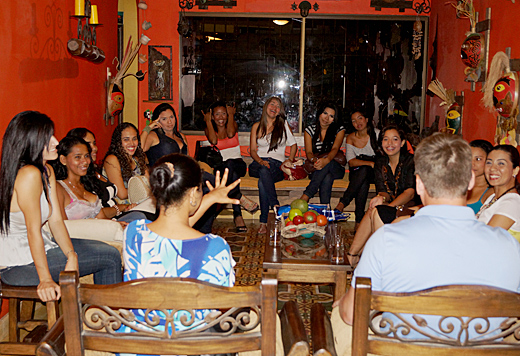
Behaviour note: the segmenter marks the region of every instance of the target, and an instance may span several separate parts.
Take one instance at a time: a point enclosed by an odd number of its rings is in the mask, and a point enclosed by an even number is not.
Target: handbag
[[[347,162],[345,154],[342,150],[338,150],[338,151],[334,158],[333,159],[342,166],[345,166]],[[313,165],[315,164],[308,159],[305,162],[304,166],[303,166],[305,171],[309,174],[313,173],[316,169]],[[325,157],[329,154],[327,153],[322,153],[324,154],[317,155],[317,158],[321,158]]]
[[[280,168],[283,171],[285,180],[298,180],[303,179],[307,177],[307,174],[303,167],[303,159],[300,158],[295,161],[292,165],[288,166],[284,164],[281,165]]]
[[[221,154],[219,148],[214,145],[210,146],[198,147],[197,155],[196,160],[207,163],[211,168],[215,168],[223,164],[223,158]]]

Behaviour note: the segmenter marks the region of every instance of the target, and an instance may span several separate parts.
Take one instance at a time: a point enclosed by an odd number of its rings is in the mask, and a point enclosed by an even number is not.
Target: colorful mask
[[[450,133],[451,134],[460,135],[461,133],[462,108],[457,103],[453,103],[448,110],[446,118],[447,118],[446,125],[446,132]]]
[[[108,111],[112,117],[114,117],[118,115],[122,111],[124,104],[124,95],[122,91],[120,89],[117,84],[112,84],[109,91],[108,106]]]
[[[480,64],[484,57],[484,38],[481,34],[477,33],[471,33],[464,41],[461,47],[461,59],[464,64],[468,67],[473,68],[477,68]]]
[[[518,85],[519,87],[518,72],[511,72],[506,75],[498,80],[495,84],[493,94],[493,99],[494,105],[499,115],[503,117],[508,118],[513,114],[518,105]]]

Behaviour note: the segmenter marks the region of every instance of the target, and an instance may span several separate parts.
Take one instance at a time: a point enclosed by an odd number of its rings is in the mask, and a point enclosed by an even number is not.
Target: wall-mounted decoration
[[[172,101],[172,46],[149,46],[149,56],[148,54],[149,62],[149,77],[148,86],[149,100],[165,100]]]
[[[91,5],[89,0],[75,0],[75,15],[72,16],[78,20],[77,37],[69,40],[67,44],[68,51],[73,55],[84,58],[95,63],[101,63],[105,58],[104,52],[96,46],[97,39],[96,36],[96,28],[101,25],[98,20],[98,16],[97,5]],[[84,19],[85,24],[82,23]]]
[[[413,7],[413,1],[411,0],[410,1],[406,0],[371,0],[370,5],[372,7],[374,7],[376,11],[381,11],[382,8],[398,8],[400,12],[404,12],[406,8],[407,9],[412,9]]]
[[[120,114],[124,106],[124,94],[122,90],[122,80],[130,75],[140,81],[144,80],[145,73],[140,70],[135,74],[125,74],[136,57],[142,45],[146,45],[151,39],[143,34],[140,38],[139,43],[133,45],[132,37],[129,38],[124,56],[123,57],[122,63],[118,63],[117,67],[118,71],[114,78],[111,78],[109,73],[107,76],[106,89],[107,87],[107,108],[104,119],[108,126],[108,119],[111,118],[111,124],[113,124],[113,119]],[[116,57],[114,60],[118,61]]]
[[[475,82],[484,82],[486,79],[488,50],[489,46],[490,14],[490,9],[487,10],[485,21],[477,22],[478,18],[478,14],[473,5],[473,0],[460,0],[450,2],[456,10],[456,14],[458,18],[467,18],[470,22],[470,31],[466,33],[466,37],[461,46],[461,60],[466,67],[464,71],[466,76],[465,81],[472,83],[472,91],[475,91]]]
[[[518,72],[511,71],[509,56],[505,53],[500,51],[495,54],[491,63],[487,81],[482,90],[484,92],[483,101],[484,106],[492,112],[497,114],[497,123],[495,136],[494,140],[496,144],[509,144],[517,147],[516,133],[518,109],[519,81]]]
[[[196,0],[196,4],[198,5],[199,9],[208,9],[208,6],[221,6],[228,9],[233,7],[237,5],[237,4],[236,0]],[[181,2],[186,0],[179,0]]]
[[[298,9],[300,10],[300,15],[304,18],[308,16],[311,8],[315,11],[318,11],[319,7],[318,2],[313,5],[311,5],[309,1],[304,0],[298,5],[294,2],[291,6],[292,10],[294,11]]]
[[[457,135],[462,135],[462,128],[463,98],[463,94],[461,97],[457,97],[455,91],[451,89],[446,89],[439,80],[435,79],[428,85],[428,89],[442,100],[439,106],[444,106],[446,113],[446,127],[439,131]]]
[[[420,20],[416,20],[413,27],[413,31],[412,54],[414,55],[414,59],[416,60],[420,58],[422,54],[422,34],[423,36],[422,27],[422,23]]]

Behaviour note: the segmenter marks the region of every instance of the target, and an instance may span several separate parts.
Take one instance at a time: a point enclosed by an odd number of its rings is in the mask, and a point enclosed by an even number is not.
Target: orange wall
[[[179,36],[177,30],[180,9],[177,0],[155,0],[148,2],[146,13],[146,20],[152,22],[152,28],[146,31],[146,35],[151,38],[149,45],[163,45],[172,46],[173,53],[172,58],[173,84],[173,106],[178,114],[179,110]],[[199,10],[197,6],[185,13],[199,12],[204,13],[245,13],[268,14],[273,13],[287,16],[300,17],[299,10],[295,11],[291,9],[292,0],[277,1],[269,0],[237,0],[237,6],[231,9],[224,9],[218,6],[210,6],[208,10]],[[314,15],[335,14],[342,15],[346,14],[353,15],[415,15],[415,11],[407,9],[403,14],[396,9],[384,9],[378,12],[370,6],[370,0],[357,0],[339,1],[330,0],[326,1],[318,1],[319,11],[310,10],[310,18]],[[158,104],[145,102],[148,98],[148,83],[146,78],[139,86],[139,126],[141,130],[145,126],[145,120],[142,114],[147,109],[153,110]],[[195,141],[206,137],[188,135],[190,154],[194,154]],[[144,71],[148,68],[148,63],[140,64],[140,69]],[[140,10],[140,24],[143,20],[143,12]],[[311,0],[312,5],[316,2]],[[299,4],[300,0],[295,2]]]
[[[117,54],[117,0],[91,0],[98,6],[99,20],[103,25],[97,29],[98,45],[107,55],[103,63],[97,64],[69,55],[66,48],[68,38],[76,37],[77,21],[69,17],[74,12],[74,0],[11,0],[2,2],[0,41],[2,52],[0,59],[1,74],[0,79],[0,136],[2,136],[9,122],[18,111],[35,110],[45,113],[56,123],[56,138],[61,139],[69,129],[83,125],[95,132],[100,146],[100,152],[106,152],[113,127],[105,126],[102,120],[105,109],[105,85],[107,65],[115,74],[115,67],[110,63]]]
[[[493,142],[496,120],[495,116],[487,111],[480,102],[483,95],[480,91],[482,87],[482,83],[476,83],[476,92],[471,92],[471,84],[464,81],[464,66],[460,58],[460,46],[466,37],[464,33],[470,29],[469,20],[456,18],[455,11],[451,5],[445,5],[445,1],[432,1],[432,13],[430,17],[430,45],[429,54],[433,50],[431,45],[435,35],[436,27],[438,32],[437,45],[438,56],[437,77],[443,84],[445,88],[451,88],[459,93],[464,90],[465,100],[463,119],[463,137],[467,140],[482,138]],[[474,0],[473,4],[481,20],[485,19],[486,8],[491,7],[491,23],[489,65],[494,54],[498,51],[505,51],[506,47],[511,47],[511,58],[520,58],[520,44],[517,38],[520,28],[518,17],[520,10],[520,3],[503,0]],[[427,99],[427,127],[432,123],[436,115],[444,117],[444,109],[439,107],[441,100],[437,97]],[[427,83],[431,81],[431,72],[429,72]]]

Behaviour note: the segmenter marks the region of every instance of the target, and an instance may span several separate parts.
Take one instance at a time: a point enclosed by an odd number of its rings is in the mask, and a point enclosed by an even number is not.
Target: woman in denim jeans
[[[342,145],[345,133],[345,129],[338,119],[338,111],[336,105],[330,101],[320,104],[317,111],[315,123],[308,126],[305,130],[305,150],[307,159],[311,161],[316,170],[310,174],[310,182],[300,198],[308,202],[319,190],[320,204],[330,204],[332,187],[334,180],[343,178],[346,169],[333,159]]]
[[[260,226],[258,233],[267,233],[267,220],[269,209],[279,205],[274,183],[283,180],[283,172],[279,169],[283,163],[293,163],[297,150],[297,146],[293,135],[285,119],[285,111],[280,98],[273,96],[267,100],[263,107],[263,111],[260,121],[254,124],[251,130],[250,143],[250,153],[254,161],[249,165],[249,176],[259,178],[258,183],[261,215],[260,216]],[[287,146],[291,146],[289,159],[285,160],[285,151]]]
[[[120,254],[117,249],[99,241],[71,239],[63,221],[56,191],[56,181],[53,169],[47,162],[57,158],[57,140],[54,136],[54,124],[47,115],[34,111],[25,111],[15,116],[8,126],[3,137],[2,158],[0,172],[0,258],[0,266],[6,267],[0,270],[2,281],[8,284],[24,286],[37,286],[37,294],[43,302],[60,299],[61,292],[58,283],[60,271],[78,271],[80,276],[94,273],[94,281],[98,284],[110,284],[122,281]],[[42,225],[48,221],[53,238],[43,231]]]

